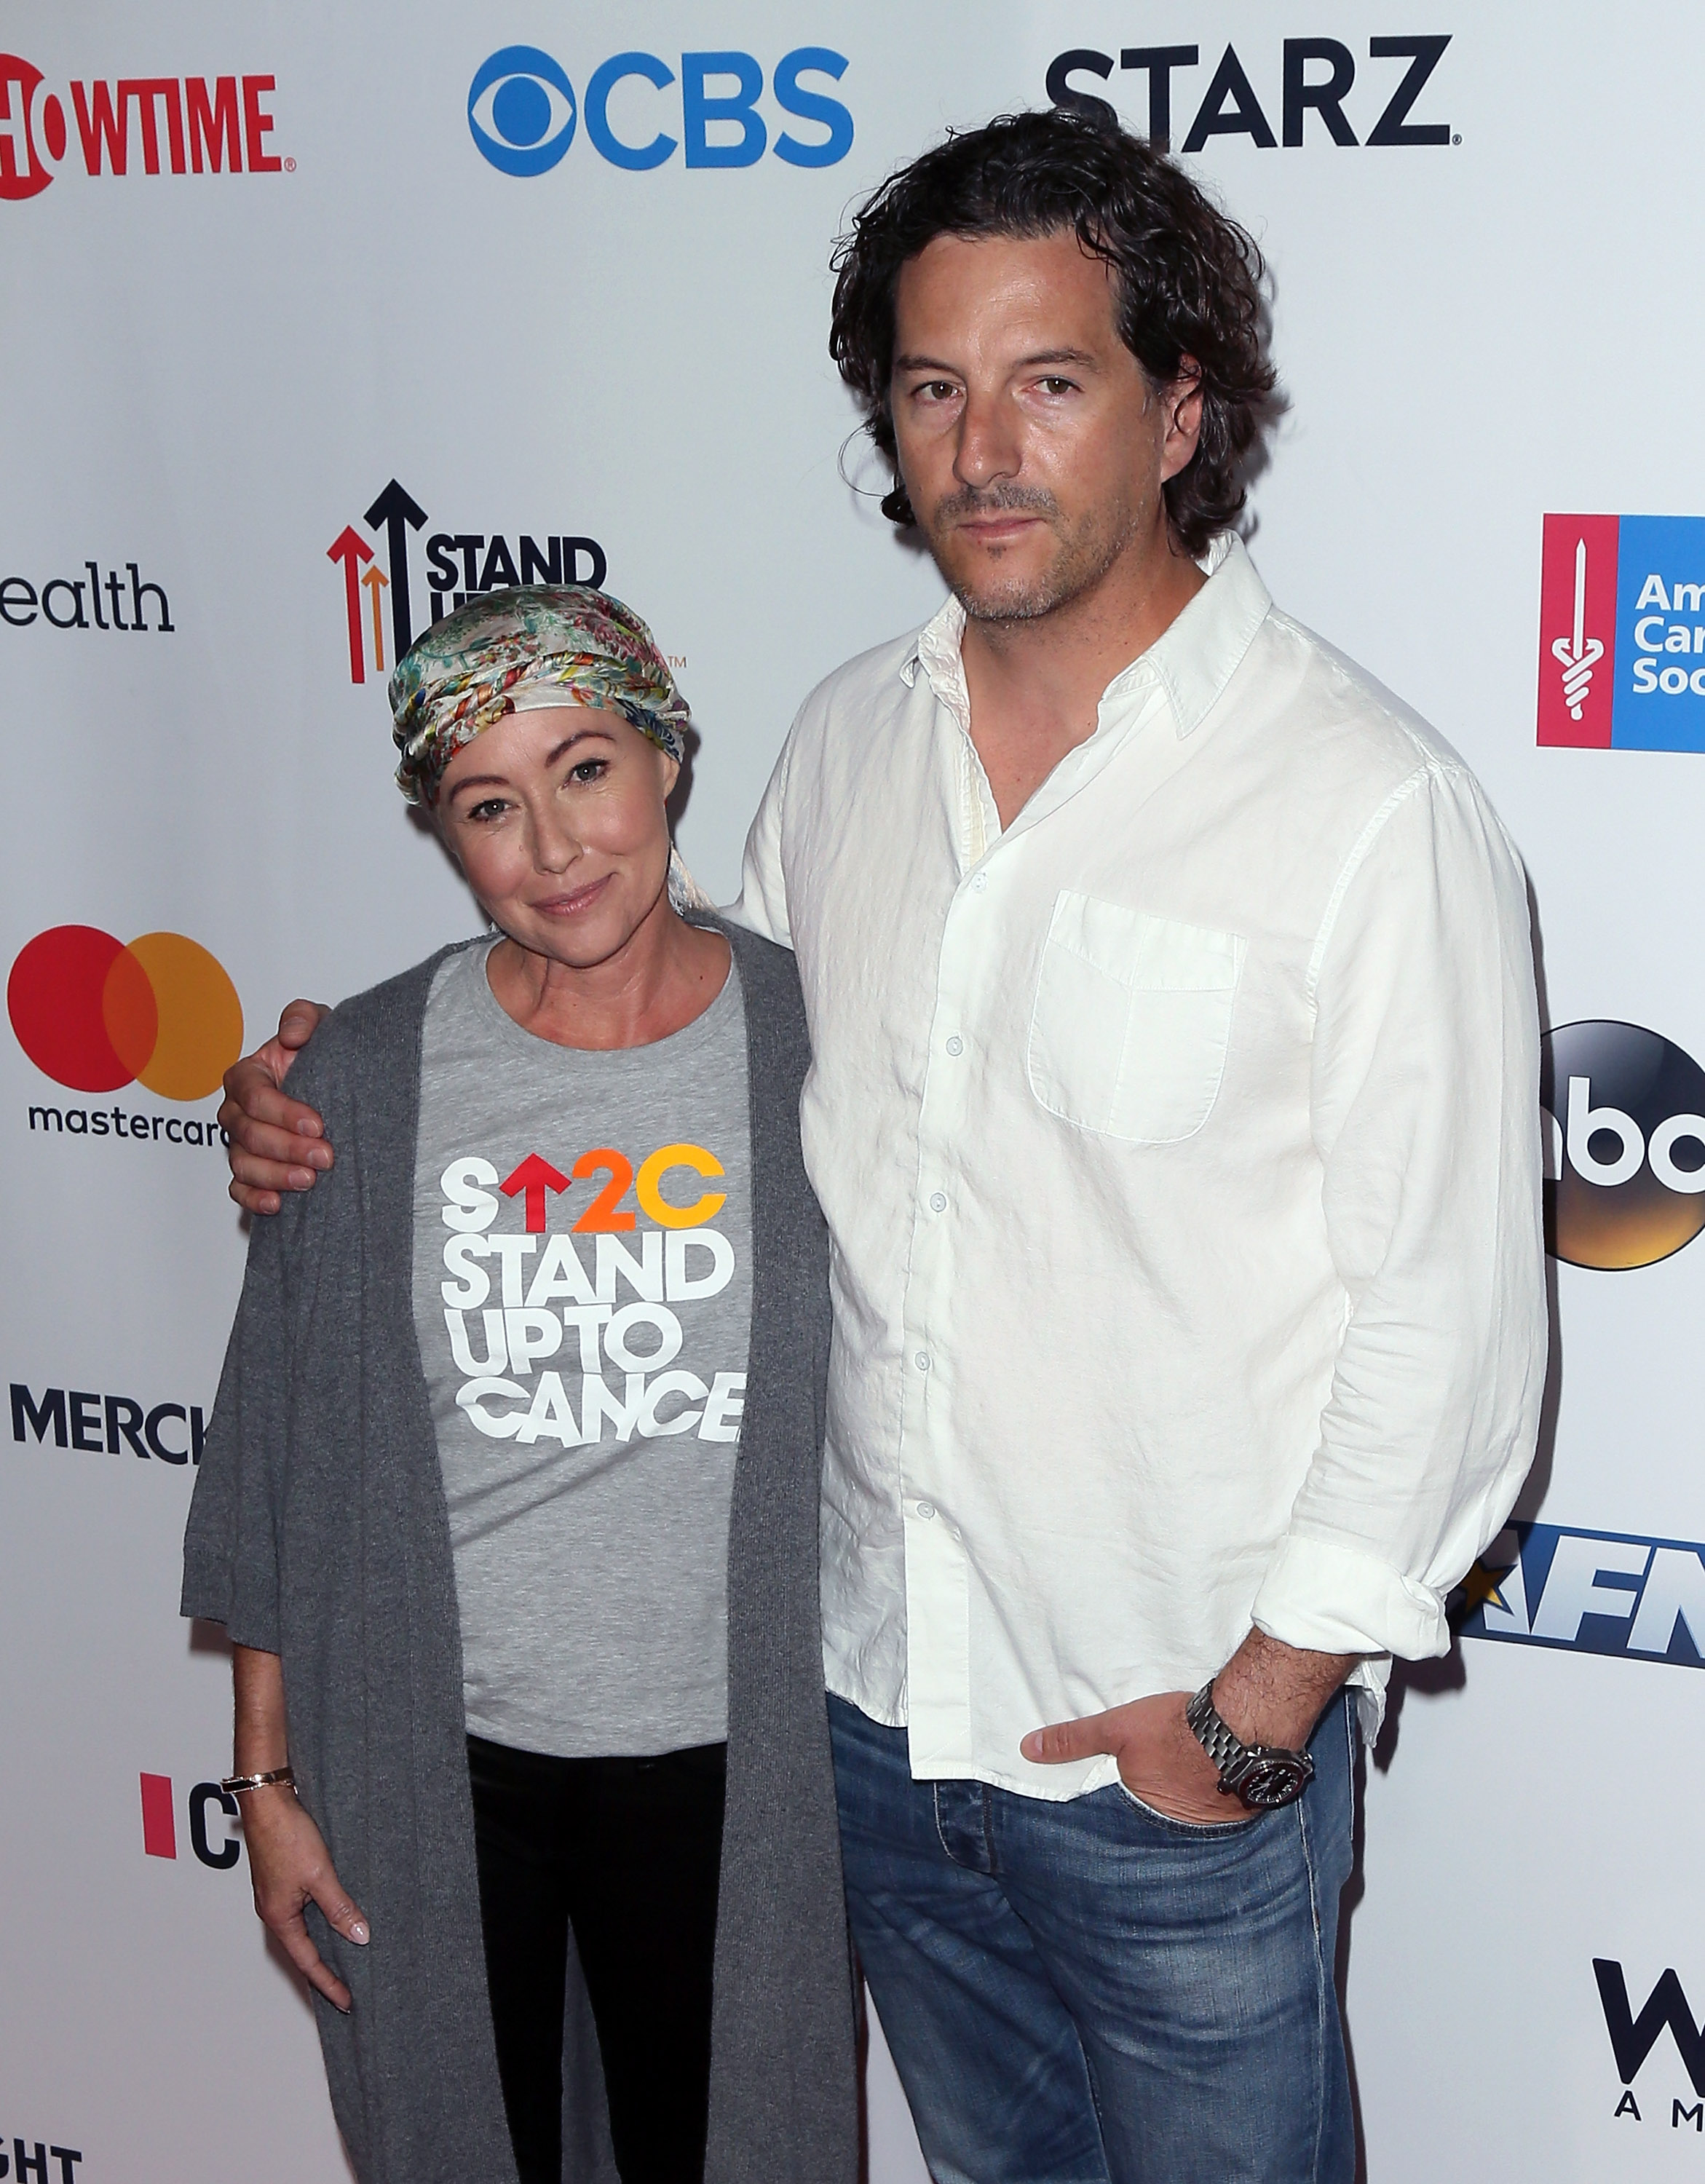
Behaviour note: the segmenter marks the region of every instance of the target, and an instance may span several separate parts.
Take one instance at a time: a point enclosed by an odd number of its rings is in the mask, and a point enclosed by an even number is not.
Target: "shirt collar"
[[[1180,740],[1190,735],[1212,710],[1246,653],[1273,603],[1240,538],[1229,531],[1216,537],[1201,562],[1209,580],[1154,644],[1115,677],[1103,694],[1102,706],[1133,693],[1145,682],[1155,681],[1166,694]],[[961,653],[966,613],[958,599],[951,596],[921,632],[899,671],[909,688],[922,667],[936,697],[968,728],[969,709]]]
[[[968,696],[966,690],[961,648],[967,616],[960,600],[950,593],[940,610],[920,632],[900,671],[908,687],[914,687],[921,666],[938,700],[948,705],[963,726],[968,726]]]

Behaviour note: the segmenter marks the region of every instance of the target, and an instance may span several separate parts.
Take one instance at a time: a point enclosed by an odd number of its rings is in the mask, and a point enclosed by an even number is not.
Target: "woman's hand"
[[[323,1961],[308,1930],[303,1912],[309,1900],[316,1904],[332,1927],[351,1942],[365,1946],[370,1939],[369,1925],[339,1881],[319,1829],[289,1787],[279,1785],[243,1793],[243,1830],[248,1850],[257,1914],[309,1983],[346,2014],[353,2006],[350,1992]]]
[[[228,1135],[231,1198],[250,1214],[271,1215],[279,1212],[281,1192],[310,1190],[319,1172],[332,1166],[333,1152],[325,1139],[321,1118],[311,1107],[287,1097],[281,1089],[297,1051],[307,1044],[326,1011],[324,1006],[298,999],[285,1007],[276,1037],[231,1066],[224,1077],[226,1097],[216,1117]]]

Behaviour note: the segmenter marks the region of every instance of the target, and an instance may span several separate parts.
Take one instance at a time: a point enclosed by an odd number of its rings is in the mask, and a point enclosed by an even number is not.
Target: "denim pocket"
[[[1213,1840],[1241,1834],[1257,1825],[1267,1814],[1258,1812],[1247,1813],[1242,1817],[1219,1822],[1195,1822],[1178,1819],[1157,1810],[1137,1796],[1120,1777],[1112,1786],[1137,1813],[1159,1827],[1186,1838]]]
[[[1071,891],[1057,894],[1038,978],[1027,1050],[1027,1072],[1033,1095],[1042,1106],[1075,1125],[1122,1141],[1156,1145],[1177,1143],[1195,1134],[1208,1119],[1223,1078],[1245,944],[1241,936],[1185,924]]]

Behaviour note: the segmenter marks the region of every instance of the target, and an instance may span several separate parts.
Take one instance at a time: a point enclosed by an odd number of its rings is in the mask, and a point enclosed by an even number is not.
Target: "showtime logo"
[[[410,536],[427,526],[427,514],[393,476],[365,513],[364,521],[385,538],[385,561],[382,566],[374,545],[352,524],[346,526],[326,549],[327,558],[343,566],[347,637],[351,682],[364,683],[369,666],[379,676],[387,671],[383,594],[388,589],[392,643],[388,665],[393,668],[412,644],[417,628],[408,552]],[[514,547],[505,533],[457,533],[431,532],[425,543],[426,586],[432,622],[476,595],[521,584],[603,586],[609,564],[598,540],[581,534],[517,534]]]
[[[1695,517],[1547,515],[1543,527],[1537,740],[1540,746],[1683,751],[1705,751],[1705,519]]]
[[[68,91],[84,169],[89,176],[128,175],[138,142],[145,175],[161,174],[162,140],[171,174],[294,171],[295,162],[266,148],[275,122],[261,102],[276,88],[273,75],[183,78],[170,76],[70,81]],[[25,199],[47,189],[67,153],[70,141],[65,99],[31,62],[14,54],[0,53],[0,199]]]
[[[1375,90],[1357,89],[1357,62],[1351,48],[1334,37],[1284,38],[1278,56],[1263,53],[1256,75],[1267,88],[1266,103],[1234,46],[1227,45],[1204,92],[1196,92],[1202,53],[1195,45],[1148,46],[1121,49],[1117,67],[1147,80],[1146,135],[1164,147],[1172,145],[1174,96],[1180,92],[1193,102],[1194,116],[1178,148],[1186,155],[1201,153],[1212,138],[1245,136],[1256,148],[1296,148],[1327,139],[1338,148],[1416,148],[1461,142],[1446,121],[1411,119],[1451,41],[1450,34],[1373,36],[1368,49],[1371,63],[1407,62],[1401,74],[1375,66]],[[1045,93],[1055,104],[1087,109],[1117,120],[1115,107],[1073,81],[1082,75],[1111,81],[1115,55],[1093,48],[1073,48],[1056,56],[1045,73]],[[1359,137],[1347,107],[1351,92],[1366,134]]]
[[[1705,1546],[1697,1544],[1521,1523],[1507,1527],[1485,1552],[1464,1583],[1472,1609],[1462,1626],[1462,1635],[1698,1668],[1705,1665]]]

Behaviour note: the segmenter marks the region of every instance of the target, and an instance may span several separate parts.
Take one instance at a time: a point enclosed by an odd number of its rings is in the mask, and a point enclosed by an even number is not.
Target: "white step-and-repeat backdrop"
[[[1556,1399],[1521,1518],[1471,1581],[1451,1656],[1409,1676],[1370,1770],[1346,1975],[1357,2093],[1373,2184],[1466,2172],[1555,2183],[1697,2176],[1705,2160],[1705,1931],[1696,1864],[1705,1587],[1697,1326],[1705,1284],[1705,988],[1697,943],[1705,774],[1705,532],[1696,223],[1705,17],[1676,6],[1228,0],[583,3],[34,4],[0,3],[0,632],[8,1026],[0,1029],[9,1416],[0,1473],[0,2173],[39,2184],[333,2184],[344,2176],[307,2009],[253,1921],[242,1847],[215,1780],[229,1764],[227,1657],[176,1618],[180,1533],[244,1253],[213,1118],[219,1070],[297,991],[344,994],[471,928],[471,902],[393,789],[383,679],[410,633],[462,594],[539,575],[600,577],[650,618],[693,702],[704,742],[680,839],[702,882],[730,894],[744,828],[799,698],[839,660],[931,613],[939,580],[877,513],[879,478],[825,352],[831,240],[860,195],[944,130],[1074,90],[1170,138],[1268,250],[1287,412],[1251,500],[1253,553],[1274,594],[1428,713],[1479,768],[1529,861],[1542,942],[1556,1187]],[[878,2042],[871,2092],[873,2184],[923,2174]]]

